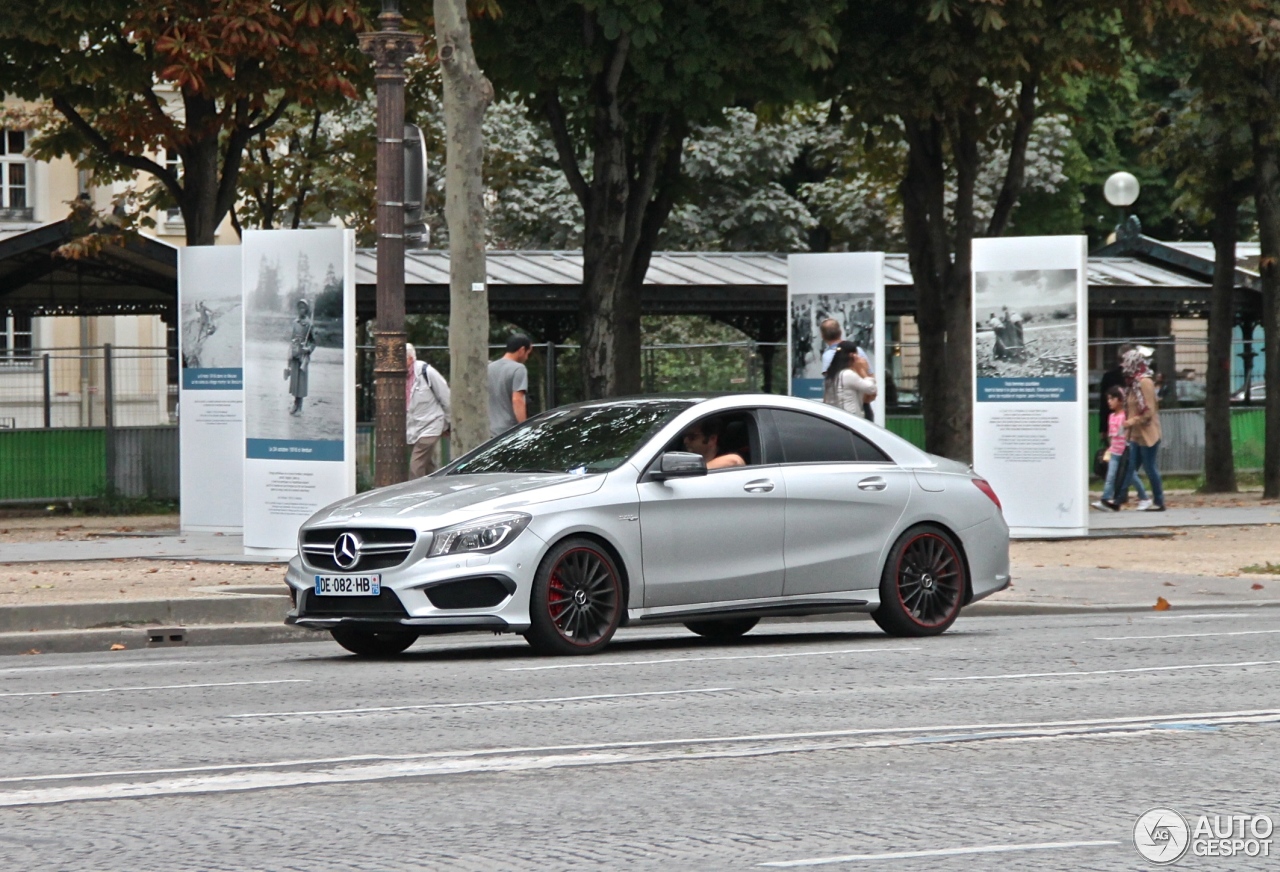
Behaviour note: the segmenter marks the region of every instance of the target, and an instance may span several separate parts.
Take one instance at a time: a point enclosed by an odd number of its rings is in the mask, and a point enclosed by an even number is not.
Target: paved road
[[[606,654],[590,659],[535,659],[518,638],[460,637],[426,640],[396,661],[361,662],[328,643],[0,658],[0,870],[370,870],[743,869],[833,860],[820,869],[1144,869],[1130,839],[1138,814],[1162,804],[1188,815],[1268,813],[1280,823],[1275,763],[1280,713],[1280,608],[1229,612],[969,618],[937,640],[890,640],[865,621],[765,624],[736,646],[711,646],[677,630],[624,632]],[[1187,858],[1178,868],[1276,868],[1280,860]]]

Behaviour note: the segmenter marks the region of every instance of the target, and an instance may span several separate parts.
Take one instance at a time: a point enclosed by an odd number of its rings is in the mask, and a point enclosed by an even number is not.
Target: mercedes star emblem
[[[354,569],[360,559],[362,542],[359,536],[352,532],[344,532],[338,538],[333,547],[333,557],[336,565],[340,568],[346,570]]]

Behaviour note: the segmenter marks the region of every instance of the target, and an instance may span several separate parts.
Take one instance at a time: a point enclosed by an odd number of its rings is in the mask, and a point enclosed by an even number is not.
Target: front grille
[[[303,531],[302,551],[305,561],[312,566],[325,571],[353,573],[374,571],[398,566],[407,559],[414,546],[417,536],[416,531],[396,528],[331,528]],[[339,567],[334,558],[334,545],[342,534],[350,532],[358,536],[361,542],[359,561],[352,567]]]
[[[302,591],[299,607],[299,617],[331,616],[336,617],[358,616],[363,617],[378,617],[396,620],[409,616],[397,595],[391,589],[383,587],[378,597],[366,596],[316,596],[313,590]]]
[[[483,576],[455,580],[429,587],[423,591],[433,606],[440,609],[455,609],[484,608],[498,605],[514,591],[514,585],[508,580],[493,576]]]

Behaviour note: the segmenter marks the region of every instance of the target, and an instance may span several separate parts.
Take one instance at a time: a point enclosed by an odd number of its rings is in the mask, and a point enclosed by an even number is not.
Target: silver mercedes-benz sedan
[[[472,630],[521,633],[540,653],[583,654],[601,650],[619,627],[676,622],[703,636],[726,641],[748,632],[761,617],[865,611],[890,635],[923,636],[945,632],[964,605],[1009,586],[1008,530],[996,495],[986,481],[961,464],[925,453],[882,428],[815,401],[768,395],[655,396],[580,403],[550,410],[504,433],[427,477],[347,498],[315,514],[299,530],[299,551],[286,572],[295,602],[287,623],[329,632],[340,645],[357,654],[385,656],[402,652],[422,634]]]

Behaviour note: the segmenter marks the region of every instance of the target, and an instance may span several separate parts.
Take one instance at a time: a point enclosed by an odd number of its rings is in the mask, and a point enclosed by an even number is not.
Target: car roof
[[[707,414],[743,406],[788,409],[830,418],[869,437],[901,466],[919,468],[951,463],[926,453],[890,431],[816,400],[769,393],[718,391],[714,392],[672,392],[583,401],[558,408],[583,408],[643,402],[671,402],[684,404],[686,408],[681,412],[681,418],[696,407],[705,406]],[[663,430],[676,426],[676,420],[672,420]]]

